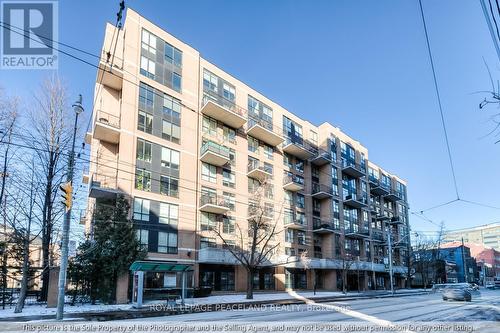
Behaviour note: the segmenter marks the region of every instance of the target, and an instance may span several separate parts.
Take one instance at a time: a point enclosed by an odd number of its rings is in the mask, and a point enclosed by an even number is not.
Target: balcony
[[[353,161],[342,159],[342,172],[347,175],[353,178],[359,178],[363,176],[365,176],[366,171],[359,165],[358,165]]]
[[[368,228],[362,228],[355,226],[357,227],[346,228],[345,231],[345,236],[353,238],[369,238],[369,232]]]
[[[82,174],[82,183],[84,184],[88,184],[90,180],[89,166],[87,165],[85,166],[84,166]]]
[[[267,166],[263,163],[257,160],[256,161],[250,162],[247,167],[247,176],[258,180],[261,182],[269,178],[272,178],[273,174],[273,172],[272,167],[268,166]]]
[[[117,194],[121,192],[117,186],[117,176],[112,176],[96,174],[92,174],[90,180],[89,193],[89,197],[95,198],[106,199],[111,199],[115,198]]]
[[[338,233],[340,232],[340,228],[339,226],[335,226],[332,222],[328,221],[319,220],[315,220],[313,226],[313,232],[319,234],[325,234]]]
[[[261,221],[263,222],[268,221],[272,221],[274,218],[274,210],[265,208],[265,207],[254,206],[250,205],[251,206],[248,206],[247,214],[247,218],[248,220]]]
[[[304,160],[307,160],[311,158],[316,155],[316,149],[311,146],[301,138],[292,138],[294,139],[287,138],[282,149],[284,152],[297,157]]]
[[[402,219],[398,216],[395,216],[391,218],[386,222],[393,225],[403,224],[403,223]]]
[[[200,152],[200,157],[201,161],[217,166],[222,166],[230,162],[230,150],[226,147],[212,141],[206,141],[202,146]]]
[[[229,206],[226,200],[222,197],[218,196],[214,194],[210,194],[202,193],[200,199],[200,211],[217,214],[226,214],[229,210]]]
[[[97,110],[96,113],[94,125],[93,136],[95,139],[115,144],[119,143],[120,139],[120,117],[116,115],[111,114],[101,110]]]
[[[240,263],[228,249],[224,249],[212,247],[207,247],[205,248],[201,248],[198,253],[198,261],[202,263],[228,264],[234,265]]]
[[[356,194],[350,194],[344,197],[344,204],[357,209],[367,207],[367,199],[364,197],[357,196]]]
[[[215,119],[233,128],[237,129],[241,127],[246,123],[247,116],[245,110],[238,106],[234,104],[235,103],[224,98],[219,96],[215,97],[205,95],[203,98],[201,111],[203,114]]]
[[[373,229],[371,239],[373,242],[382,243],[384,243],[384,235],[382,231],[377,231],[376,233]]]
[[[390,190],[388,194],[384,196],[384,199],[389,201],[396,202],[400,200],[401,200],[401,194],[398,192],[394,190]]]
[[[257,119],[249,119],[247,131],[247,134],[268,144],[275,147],[282,143],[284,141],[283,137],[273,132],[273,124],[265,121],[261,119],[255,120]]]
[[[370,192],[375,195],[380,196],[388,195],[389,191],[385,185],[380,183],[381,182],[377,179],[373,177],[369,177]]]
[[[331,156],[330,152],[327,151],[320,148],[317,150],[317,154],[310,159],[310,162],[315,165],[317,166],[321,166],[332,162]]]
[[[304,179],[301,177],[294,175],[285,175],[283,179],[283,189],[290,191],[294,191],[294,192],[303,190],[304,188]]]
[[[312,185],[312,190],[311,194],[313,198],[318,199],[325,199],[330,198],[333,196],[333,192],[332,187],[327,186],[322,184],[314,183]]]
[[[284,219],[284,224],[285,228],[296,229],[297,229],[301,230],[306,228],[306,222],[307,221],[298,219],[294,216],[289,216]]]
[[[123,83],[123,71],[121,65],[117,64],[120,60],[115,60],[112,56],[110,61],[106,63],[107,54],[103,51],[98,67],[97,73],[97,77],[96,81],[101,83],[103,85],[111,88],[115,90],[121,90]]]

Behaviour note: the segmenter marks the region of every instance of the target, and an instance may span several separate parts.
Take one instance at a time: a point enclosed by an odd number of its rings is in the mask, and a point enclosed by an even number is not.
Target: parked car
[[[493,282],[487,282],[485,286],[487,289],[495,289],[495,283]]]
[[[470,302],[472,299],[471,292],[468,288],[448,287],[444,289],[443,290],[442,295],[442,299],[446,301],[449,300],[454,300],[465,301]]]

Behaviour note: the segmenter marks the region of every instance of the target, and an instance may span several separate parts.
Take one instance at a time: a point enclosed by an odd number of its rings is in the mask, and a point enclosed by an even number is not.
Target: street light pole
[[[390,280],[391,294],[394,295],[393,276],[392,257],[392,247],[391,234],[390,227],[388,227],[387,230],[388,247],[389,267]]]
[[[58,292],[57,307],[56,320],[62,320],[63,318],[64,305],[65,295],[66,277],[68,262],[69,235],[71,216],[71,206],[67,208],[64,218],[62,234],[61,257],[58,285]],[[82,96],[79,94],[79,98],[75,104],[72,105],[75,112],[75,119],[72,142],[71,152],[69,158],[67,178],[67,182],[71,184],[73,180],[74,162],[75,144],[78,120],[78,115],[84,111],[82,104]],[[71,197],[74,193],[69,193]]]

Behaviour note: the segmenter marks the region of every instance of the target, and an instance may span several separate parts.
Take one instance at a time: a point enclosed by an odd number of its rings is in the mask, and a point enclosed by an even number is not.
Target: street
[[[261,322],[321,322],[350,321],[357,322],[364,321],[376,323],[384,320],[392,322],[409,321],[427,322],[440,321],[500,321],[500,290],[481,290],[480,295],[474,294],[471,302],[443,301],[440,293],[423,295],[389,298],[357,300],[325,303],[314,303],[307,305],[296,305],[288,307],[272,307],[266,310],[262,309],[224,311],[189,314],[141,319],[135,321],[171,321],[188,323],[205,322],[250,322],[254,323]]]

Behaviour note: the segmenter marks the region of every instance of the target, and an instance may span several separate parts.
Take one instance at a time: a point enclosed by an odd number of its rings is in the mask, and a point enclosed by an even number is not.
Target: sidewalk
[[[181,306],[178,301],[177,306],[168,305],[164,302],[153,302],[145,303],[141,309],[133,308],[131,304],[111,305],[92,305],[88,304],[71,306],[65,305],[65,318],[70,318],[74,320],[112,320],[180,314],[190,312],[201,312],[225,310],[233,308],[241,309],[253,306],[266,305],[273,305],[304,304],[304,298],[318,302],[331,302],[345,300],[390,297],[390,291],[348,292],[350,293],[318,291],[315,296],[311,291],[286,292],[254,293],[254,299],[248,300],[244,293],[225,295],[218,295],[201,298],[186,299],[185,306]],[[46,320],[55,319],[56,308],[48,308],[44,305],[29,305],[24,308],[22,313],[14,313],[14,307],[0,311],[0,321],[21,321]],[[410,296],[424,293],[424,289],[401,289],[396,291],[395,296]]]

